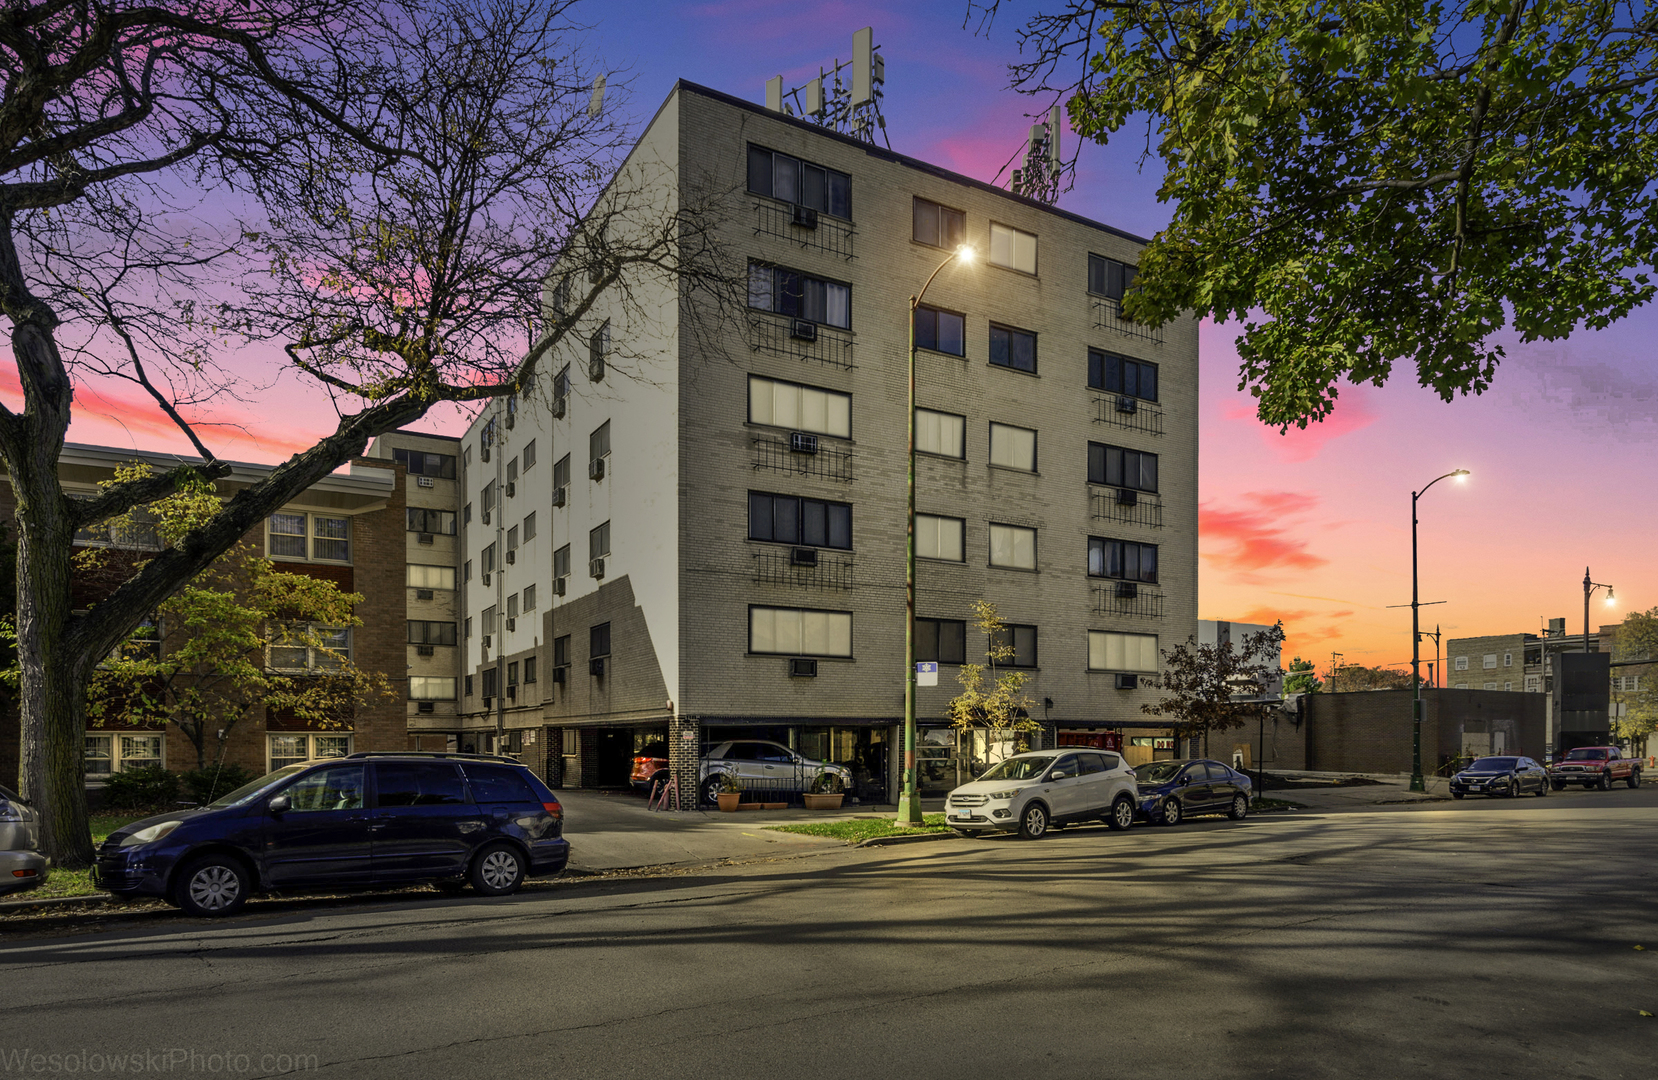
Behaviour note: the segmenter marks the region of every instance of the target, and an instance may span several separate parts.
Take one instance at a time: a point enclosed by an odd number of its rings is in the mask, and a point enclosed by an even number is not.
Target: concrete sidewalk
[[[1450,801],[1448,778],[1429,776],[1425,778],[1426,793],[1409,791],[1409,775],[1379,774],[1365,774],[1361,777],[1376,783],[1322,788],[1303,789],[1270,787],[1264,794],[1268,797],[1299,803],[1311,810],[1326,811],[1425,808],[1434,804]],[[1338,780],[1355,776],[1346,773],[1279,772],[1279,776],[1312,780]]]
[[[784,856],[846,846],[842,840],[768,831],[765,826],[895,816],[896,807],[875,805],[845,807],[839,811],[809,811],[801,809],[724,812],[710,809],[687,812],[649,811],[644,797],[630,791],[602,791],[567,789],[555,792],[564,807],[564,834],[572,846],[571,869],[590,872],[762,856]],[[943,798],[923,801],[924,812],[942,812]]]

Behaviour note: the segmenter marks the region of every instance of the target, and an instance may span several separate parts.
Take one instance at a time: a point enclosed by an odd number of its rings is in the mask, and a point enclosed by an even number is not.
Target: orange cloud
[[[1199,505],[1200,547],[1219,548],[1202,552],[1202,557],[1217,569],[1251,575],[1273,570],[1309,570],[1327,564],[1329,560],[1309,552],[1307,541],[1298,537],[1306,530],[1303,524],[1291,520],[1312,509],[1318,501],[1315,496],[1294,492],[1249,492],[1242,497],[1247,506],[1223,509],[1210,500]]]

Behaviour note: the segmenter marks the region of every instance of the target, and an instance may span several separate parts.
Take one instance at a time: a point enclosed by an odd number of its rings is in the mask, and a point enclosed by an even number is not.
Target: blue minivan
[[[344,890],[423,883],[454,891],[469,884],[484,896],[514,892],[526,877],[556,874],[568,864],[569,846],[562,836],[562,806],[536,774],[510,758],[483,755],[403,752],[365,753],[287,766],[199,808],[145,818],[111,833],[99,849],[95,871],[98,886],[120,897],[155,896],[198,916],[224,916],[238,909],[253,892],[308,889]]]

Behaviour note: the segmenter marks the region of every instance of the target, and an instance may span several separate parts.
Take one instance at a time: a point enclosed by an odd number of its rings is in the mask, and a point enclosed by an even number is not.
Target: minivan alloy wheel
[[[215,864],[204,867],[191,877],[188,888],[191,899],[204,910],[213,911],[222,910],[234,904],[241,891],[241,883],[237,875],[226,866]]]
[[[485,890],[492,893],[508,891],[516,886],[522,874],[521,861],[515,853],[505,848],[496,848],[484,853],[479,862],[478,875]]]

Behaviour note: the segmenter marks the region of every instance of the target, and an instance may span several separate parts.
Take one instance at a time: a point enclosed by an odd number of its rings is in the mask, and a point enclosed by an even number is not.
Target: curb
[[[898,835],[879,837],[873,837],[857,843],[854,847],[861,848],[908,844],[961,838],[954,832],[932,832],[910,835]]]
[[[113,895],[106,892],[102,892],[81,896],[29,899],[0,902],[0,914],[48,908],[84,905],[101,905],[113,900]]]

